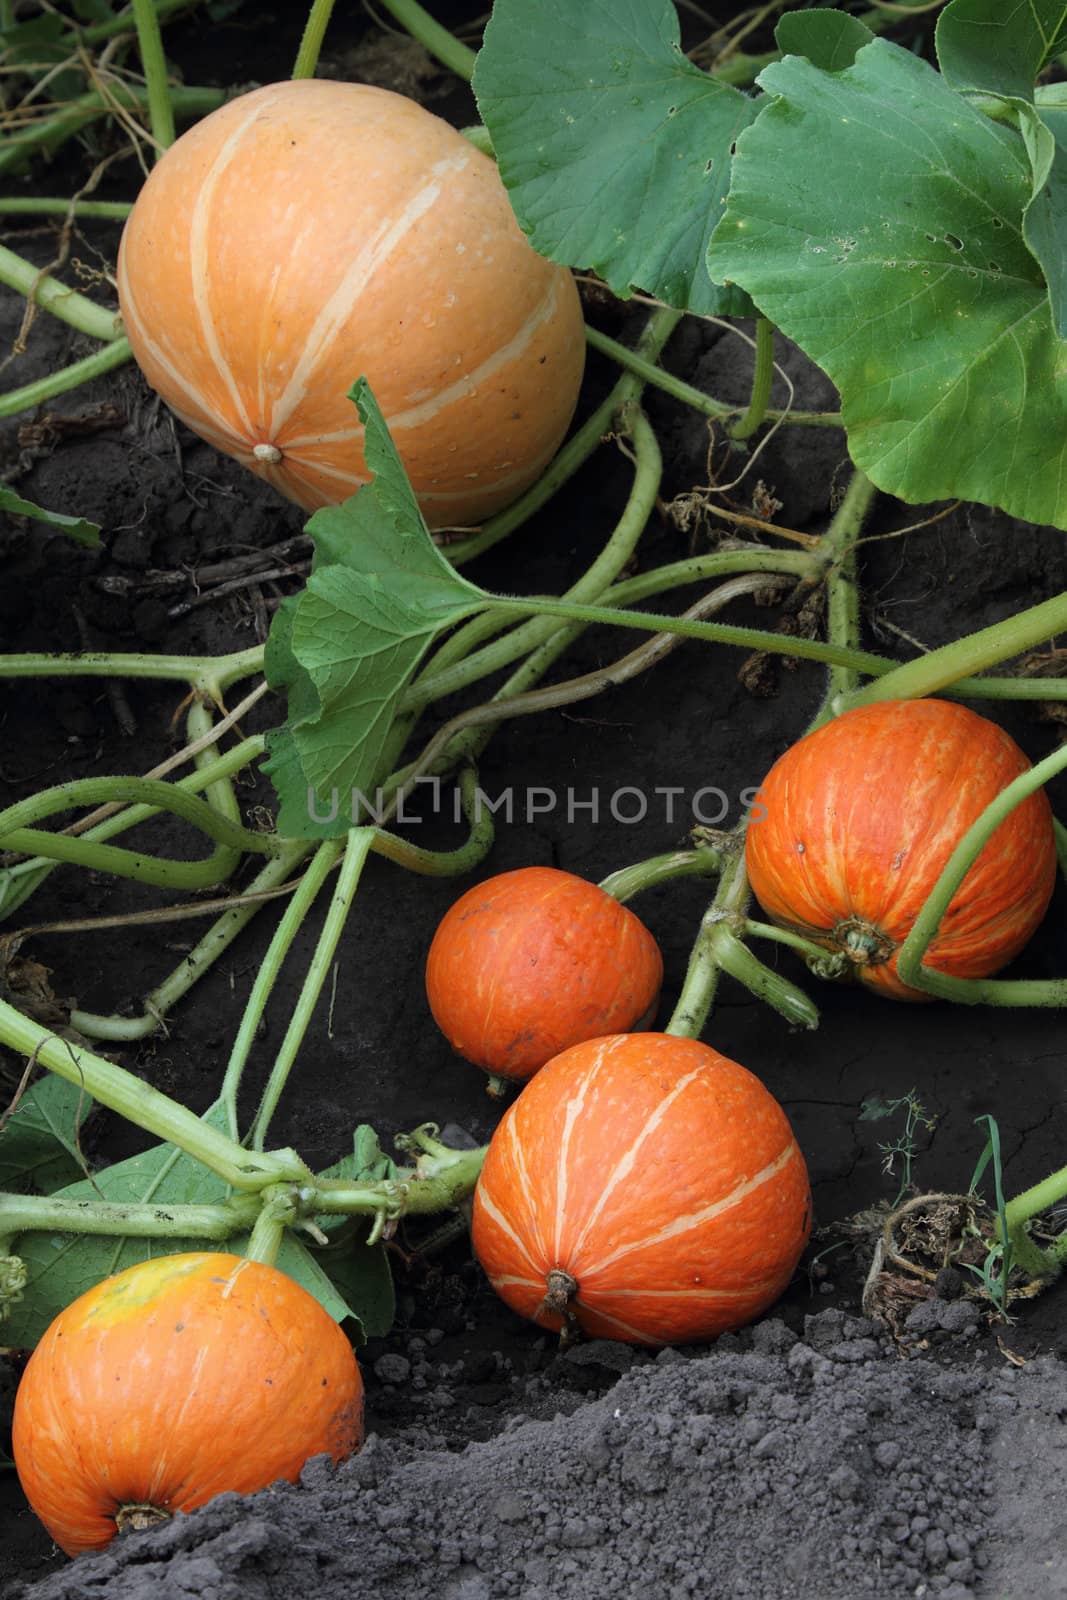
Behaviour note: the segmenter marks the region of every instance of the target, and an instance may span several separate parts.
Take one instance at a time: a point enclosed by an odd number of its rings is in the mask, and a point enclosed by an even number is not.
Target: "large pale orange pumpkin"
[[[957,843],[997,795],[1030,767],[1025,755],[1003,729],[956,702],[926,699],[882,702],[850,710],[795,743],[772,768],[760,788],[760,819],[748,827],[745,861],[754,893],[772,919],[845,956],[862,983],[901,1000],[929,998],[900,982],[896,955]],[[923,961],[935,971],[964,979],[992,974],[1019,953],[1044,917],[1056,879],[1056,852],[1051,808],[1043,790],[1017,805],[990,838],[953,898]]]
[[[12,1447],[25,1496],[58,1545],[69,1555],[104,1548],[122,1528],[142,1526],[197,1507],[223,1491],[252,1492],[283,1478],[294,1482],[309,1457],[324,1453],[343,1460],[363,1443],[363,1388],[358,1366],[347,1337],[315,1299],[282,1271],[227,1254],[197,1253],[154,1258],[103,1281],[68,1306],[51,1324],[31,1357],[16,1395]]]
[[[565,1048],[588,1038],[645,1027],[652,1021],[663,977],[663,960],[655,939],[639,918],[600,887],[573,874],[549,867],[529,867],[498,875],[467,891],[446,913],[431,944],[426,966],[426,990],[434,1019],[457,1052],[495,1077],[524,1081]]]
[[[811,1211],[807,1169],[782,1108],[755,1075],[699,1041],[662,1034],[628,1034],[587,1041],[561,1053],[526,1085],[495,1131],[475,1193],[472,1228],[475,1251],[497,1292],[516,1312],[552,1329],[572,1321],[592,1336],[656,1345],[709,1339],[755,1318],[782,1295],[810,1233]]]
[[[475,523],[519,496],[554,455],[572,416],[584,364],[584,325],[571,274],[536,254],[519,229],[494,163],[443,121],[401,95],[364,85],[303,79],[271,85],[231,101],[186,132],[154,167],[125,226],[117,269],[121,311],[135,357],[152,385],[191,429],[309,510],[342,500],[366,481],[361,425],[347,392],[359,377],[367,376],[431,526]]]

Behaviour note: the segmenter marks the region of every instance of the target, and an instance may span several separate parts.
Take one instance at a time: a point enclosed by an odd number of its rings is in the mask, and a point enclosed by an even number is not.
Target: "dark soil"
[[[862,1121],[862,1102],[917,1094],[934,1127],[919,1131],[910,1178],[925,1191],[966,1191],[985,1137],[975,1118],[996,1115],[1011,1192],[1063,1164],[1062,1054],[1054,1015],[893,1003],[814,981],[786,954],[780,964],[823,1008],[819,1031],[801,1035],[727,980],[705,1037],[761,1076],[788,1112],[812,1172],[819,1235],[776,1318],[706,1350],[651,1355],[602,1342],[563,1353],[495,1300],[462,1242],[398,1265],[399,1315],[395,1333],[363,1350],[371,1441],[336,1475],[312,1464],[301,1487],[220,1502],[103,1556],[65,1565],[25,1506],[13,1474],[0,1474],[0,1588],[37,1597],[330,1594],[540,1598],[553,1593],[685,1596],[1025,1595],[1032,1600],[1065,1594],[1060,1537],[1067,1395],[1063,1289],[1015,1306],[1015,1322],[1000,1325],[948,1281],[896,1304],[897,1341],[859,1315],[871,1237],[854,1219],[894,1200],[906,1174],[883,1156],[904,1120]],[[36,524],[3,530],[0,650],[228,651],[253,644],[274,591],[271,583],[215,597],[202,569],[300,535],[302,517],[172,423],[130,369],[50,408],[82,422],[22,435],[3,424],[0,467],[29,499],[101,522],[105,549],[89,554]],[[684,842],[697,790],[722,789],[730,823],[775,757],[801,732],[822,694],[822,671],[805,664],[740,678],[738,653],[689,643],[648,676],[577,709],[505,724],[485,754],[482,787],[517,797],[482,873],[547,862],[592,878]],[[334,1004],[315,1018],[273,1133],[317,1166],[338,1158],[361,1120],[388,1136],[432,1117],[486,1140],[498,1115],[478,1073],[449,1054],[421,997],[424,952],[456,885],[411,877],[373,860],[342,947]],[[862,547],[866,631],[873,648],[906,657],[1067,588],[1067,537],[966,506],[919,532]],[[148,769],[180,743],[176,689],[128,684],[123,706],[100,680],[9,681],[0,693],[2,804],[65,778]],[[276,914],[267,909],[170,1018],[167,1032],[121,1053],[122,1062],[198,1110],[208,1105]],[[558,593],[591,559],[625,500],[629,463],[608,445],[538,519],[477,566],[487,588]],[[54,993],[94,1012],[134,1009],[200,933],[201,922],[97,935],[34,935],[22,951],[51,969]],[[734,494],[737,507],[762,514],[771,495],[783,526],[818,531],[849,470],[840,433],[782,429]],[[222,27],[206,67],[204,22],[167,31],[189,82],[271,80],[289,69],[302,6],[267,25]],[[165,894],[61,868],[14,919],[20,925],[146,908]],[[724,399],[742,396],[747,380],[747,348],[720,330],[687,323],[671,343],[667,364]],[[707,890],[691,882],[648,893],[638,907],[665,951],[664,1016],[676,997]],[[647,403],[668,460],[667,499],[706,483],[707,430],[692,414],[651,394]],[[271,1004],[247,1086],[252,1107],[318,930],[311,919]],[[7,380],[18,384],[87,352],[82,341],[42,314]],[[734,535],[721,524],[656,517],[639,551],[643,567]],[[1067,959],[1062,888],[1017,974],[1054,976]],[[86,1131],[87,1155],[100,1165],[139,1148],[137,1131],[102,1113]],[[623,655],[629,636],[590,631],[559,670],[567,676]],[[1033,711],[1000,716],[1031,756],[1049,749],[1059,730]],[[833,404],[826,380],[782,346],[801,407]],[[85,168],[75,151],[27,182],[27,192],[71,192]],[[887,534],[938,510],[881,502],[868,533]],[[653,796],[643,819],[627,824],[609,815],[610,796],[627,786]],[[340,22],[331,70],[360,76],[360,39]],[[115,231],[85,227],[74,254],[114,261]],[[152,848],[177,854],[197,847],[181,829],[152,824]],[[426,814],[411,836],[431,845],[455,838],[448,819]],[[615,374],[591,358],[582,410],[595,403]],[[24,228],[12,247],[46,262],[52,235]],[[527,796],[538,786],[563,794],[555,809],[527,817]],[[3,301],[0,347],[8,349],[22,312],[12,295]],[[451,89],[431,104],[463,122],[472,108]],[[404,87],[434,96],[447,81],[413,69]],[[736,618],[771,627],[783,612],[737,605]],[[249,717],[246,732],[278,720],[281,706],[269,701]],[[272,802],[261,779],[241,792],[248,808]],[[600,815],[565,806],[568,788],[578,802],[600,794]]]

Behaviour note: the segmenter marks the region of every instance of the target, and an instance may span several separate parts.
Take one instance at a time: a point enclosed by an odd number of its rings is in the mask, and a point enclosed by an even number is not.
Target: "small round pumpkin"
[[[28,1501],[55,1541],[69,1556],[103,1548],[123,1528],[142,1527],[201,1505],[224,1490],[251,1493],[281,1479],[296,1481],[307,1458],[324,1452],[339,1461],[358,1449],[363,1439],[363,1387],[357,1362],[345,1334],[312,1296],[282,1271],[226,1253],[193,1253],[152,1258],[98,1284],[58,1314],[32,1354],[15,1397],[13,1448],[18,1474]]]
[[[638,917],[599,887],[575,875],[549,867],[527,867],[496,876],[466,892],[446,913],[431,944],[426,967],[426,991],[434,1019],[457,1053],[496,1077],[524,1081],[564,1048],[586,1039],[648,1026],[653,1017],[663,977],[663,961],[656,941]]]
[[[700,1041],[663,1034],[629,1034],[588,1041],[565,1051],[543,1068],[505,1113],[492,1139],[475,1194],[472,1229],[475,1252],[498,1294],[518,1313],[550,1329],[574,1323],[589,1335],[651,1345],[707,1340],[757,1317],[784,1292],[810,1234],[811,1210],[807,1168],[781,1107],[756,1076]]]
[[[381,408],[430,525],[475,523],[516,498],[545,469],[573,415],[584,362],[584,333],[577,289],[569,272],[536,254],[519,228],[495,165],[451,127],[404,96],[366,85],[301,79],[267,86],[233,100],[186,131],[154,167],[125,226],[118,260],[119,305],[133,352],[150,384],[195,432],[308,510],[339,502],[367,481],[359,418],[347,394],[366,375]]]
[[[996,796],[1031,765],[1005,730],[956,702],[923,699],[879,702],[848,711],[798,741],[775,764],[759,789],[760,819],[749,825],[745,861],[754,893],[771,919],[846,957],[857,978],[868,987],[901,1000],[929,999],[898,979],[895,956],[958,842]],[[923,961],[935,971],[962,978],[988,976],[1017,956],[1045,915],[1055,882],[1056,854],[1051,808],[1043,790],[1018,805],[993,834],[953,898]]]

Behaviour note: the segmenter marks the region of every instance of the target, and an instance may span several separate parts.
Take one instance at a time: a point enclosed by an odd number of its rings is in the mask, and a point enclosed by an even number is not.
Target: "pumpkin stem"
[[[121,1506],[114,1517],[119,1534],[141,1531],[171,1519],[171,1513],[155,1505],[144,1503],[135,1503]]]
[[[554,1268],[549,1271],[546,1277],[546,1293],[538,1309],[537,1316],[547,1313],[559,1316],[562,1321],[560,1341],[563,1346],[578,1342],[581,1337],[581,1331],[576,1317],[569,1303],[578,1294],[578,1281],[564,1269]]]
[[[851,917],[836,924],[831,935],[833,941],[856,966],[876,966],[888,962],[897,947],[884,933],[862,918]]]

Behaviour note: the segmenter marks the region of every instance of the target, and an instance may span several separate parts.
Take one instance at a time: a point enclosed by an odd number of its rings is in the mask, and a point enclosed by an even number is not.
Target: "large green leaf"
[[[776,99],[739,141],[728,208],[711,242],[712,271],[741,283],[762,310],[824,368],[840,390],[853,460],[881,488],[911,502],[957,497],[998,505],[1017,517],[1067,527],[1067,419],[1064,348],[1053,334],[1045,282],[1022,236],[1022,213],[1030,192],[1029,164],[1019,134],[986,118],[910,53],[879,39],[859,51],[853,67],[831,75],[794,56],[766,68],[759,81]],[[832,181],[827,174],[828,151],[834,152]]]
[[[124,1238],[37,1232],[21,1234],[15,1249],[28,1268],[29,1280],[21,1302],[11,1308],[2,1328],[9,1345],[33,1347],[58,1312],[99,1281],[142,1260],[173,1253],[216,1249],[239,1255],[247,1248],[249,1234],[239,1234],[218,1245],[196,1238]],[[293,1232],[284,1234],[276,1264],[309,1291],[338,1322],[350,1321],[355,1342],[387,1329],[392,1319],[392,1283],[383,1247],[369,1248],[361,1238],[313,1253]],[[150,1202],[164,1211],[167,1205],[220,1203],[230,1192],[222,1179],[171,1145],[163,1143],[59,1191],[61,1197],[79,1201]],[[223,1131],[233,1134],[228,1109],[218,1102],[205,1113],[204,1120]]]
[[[279,831],[293,837],[340,836],[351,826],[351,798],[358,793],[370,796],[385,775],[380,767],[400,696],[438,631],[480,609],[490,598],[455,572],[432,541],[370,388],[362,379],[351,393],[365,427],[365,456],[374,479],[343,504],[316,512],[307,526],[316,543],[316,564],[305,590],[275,620],[266,662],[268,680],[289,695],[289,713],[283,728],[269,737],[270,760],[265,764],[280,798]],[[336,797],[337,822],[323,825],[312,819],[311,799],[317,816],[329,815]]]
[[[960,91],[977,91],[993,98],[989,111],[1012,120],[1021,133],[1031,166],[1031,195],[1024,212],[1023,232],[1026,243],[1040,265],[1048,286],[1053,326],[1058,337],[1067,336],[1067,151],[1035,103],[1035,80],[1050,59],[1067,44],[1067,4],[1062,0],[953,0],[939,18],[936,37],[939,63],[945,80]]]
[[[938,19],[935,38],[938,61],[943,76],[953,88],[979,90],[1007,97],[1032,99],[1035,79],[1052,56],[1067,47],[1067,4],[1062,0],[951,0]]]
[[[0,1187],[16,1190],[34,1189],[41,1194],[50,1194],[78,1179],[85,1166],[78,1147],[78,1132],[93,1106],[92,1099],[73,1084],[48,1072],[27,1088],[0,1133]]]
[[[692,66],[681,52],[677,15],[670,0],[496,0],[475,67],[473,88],[516,214],[537,251],[568,266],[595,269],[619,295],[641,289],[677,307],[705,314],[744,314],[750,308],[737,291],[722,290],[707,273],[706,246],[728,189],[731,146],[756,113],[755,102]]]

